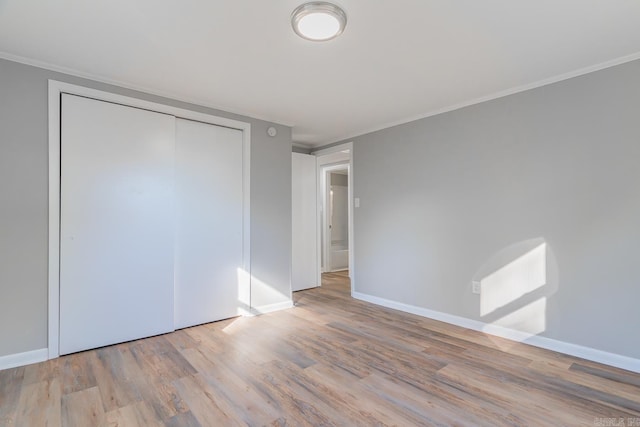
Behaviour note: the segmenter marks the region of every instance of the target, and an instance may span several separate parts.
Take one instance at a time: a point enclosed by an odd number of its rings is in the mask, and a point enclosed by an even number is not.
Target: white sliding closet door
[[[176,119],[176,159],[177,211],[175,273],[175,325],[176,329],[236,316],[239,309],[239,286],[240,272],[243,265],[243,136],[242,131],[188,120]]]
[[[173,330],[174,230],[174,153],[175,117],[167,115],[66,94],[62,96],[61,145],[60,326],[60,353],[65,354],[153,335]]]

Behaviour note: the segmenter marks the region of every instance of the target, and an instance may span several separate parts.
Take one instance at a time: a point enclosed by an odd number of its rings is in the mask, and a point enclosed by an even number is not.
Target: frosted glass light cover
[[[314,40],[325,40],[334,37],[340,29],[340,25],[338,21],[334,16],[324,13],[314,13],[304,16],[298,23],[298,29],[305,37]]]
[[[302,5],[295,9],[292,14],[291,20],[294,31],[303,38],[314,41],[324,41],[332,39],[336,37],[342,33],[346,25],[346,15],[342,9],[335,5],[325,2],[311,2]]]

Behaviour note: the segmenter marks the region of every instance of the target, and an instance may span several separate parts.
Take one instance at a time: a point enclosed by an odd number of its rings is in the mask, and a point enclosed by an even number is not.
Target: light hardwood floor
[[[252,318],[240,318],[189,328],[165,335],[89,351],[30,366],[0,371],[0,426],[202,426],[271,425],[279,426],[328,425],[348,426],[355,425],[589,425],[624,420],[626,425],[640,425],[640,375],[520,344],[351,299],[345,273],[325,274],[322,288],[295,293],[296,308]]]

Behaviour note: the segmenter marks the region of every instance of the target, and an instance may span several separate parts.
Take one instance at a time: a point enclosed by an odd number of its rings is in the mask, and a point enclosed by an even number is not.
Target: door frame
[[[61,97],[63,93],[119,104],[130,107],[148,110],[166,114],[185,119],[241,130],[243,134],[243,269],[246,274],[242,274],[240,286],[243,294],[250,296],[250,186],[250,165],[251,127],[250,123],[225,118],[159,103],[71,84],[49,79],[48,84],[48,136],[49,156],[48,161],[49,171],[48,200],[48,348],[48,359],[59,358],[60,262],[60,199],[61,123]]]
[[[331,272],[335,271],[331,260],[331,248],[332,228],[330,222],[330,216],[333,206],[332,207],[330,192],[331,194],[330,174],[334,171],[347,169],[347,176],[349,177],[350,173],[348,160],[343,162],[327,164],[322,166],[322,188],[323,188],[321,212],[325,214],[322,217],[322,237],[321,242],[324,260],[323,271],[326,272]],[[349,250],[351,246],[349,241]]]
[[[324,166],[331,166],[331,163],[322,163],[321,157],[342,152],[348,150],[349,152],[347,161],[338,161],[333,164],[341,163],[348,165],[348,215],[349,257],[349,276],[351,284],[351,294],[352,296],[356,288],[355,258],[354,219],[354,190],[353,185],[354,181],[353,177],[354,173],[353,160],[353,142],[349,142],[311,152],[317,157],[318,183],[318,190],[317,229],[318,237],[322,236],[323,230],[323,224],[321,211],[323,200],[323,184]],[[322,239],[318,238],[318,266],[322,265],[321,258],[323,249],[322,244]],[[318,283],[321,284],[321,279],[322,269],[318,268]]]

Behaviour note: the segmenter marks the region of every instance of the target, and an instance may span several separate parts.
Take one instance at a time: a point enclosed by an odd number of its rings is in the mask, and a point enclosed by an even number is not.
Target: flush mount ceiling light
[[[347,20],[346,13],[339,7],[331,3],[318,1],[306,3],[301,5],[294,10],[291,16],[291,21],[294,31],[302,38],[313,41],[325,41],[330,40],[340,35],[343,31],[346,25]]]

